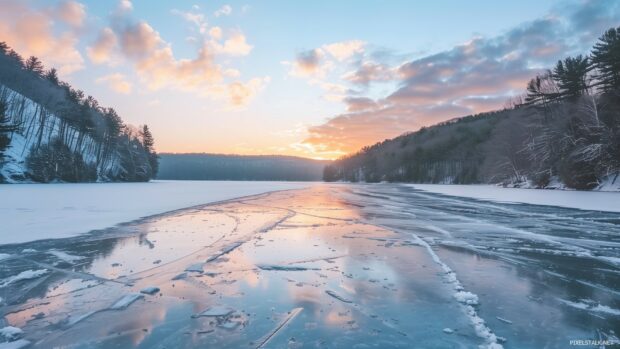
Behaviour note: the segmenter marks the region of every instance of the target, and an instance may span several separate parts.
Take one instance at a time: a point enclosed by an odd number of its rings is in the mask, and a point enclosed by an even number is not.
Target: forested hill
[[[572,57],[559,61],[553,69],[533,78],[527,85],[527,94],[523,96],[508,109],[455,119],[364,148],[357,153],[340,159],[324,169],[324,181],[395,181],[425,183],[503,183],[507,185],[535,187],[553,187],[564,186],[577,189],[620,188],[620,28],[612,28],[603,34],[589,55]]]
[[[321,181],[324,166],[330,162],[289,156],[252,156],[208,154],[171,154],[161,153],[160,158],[160,169],[157,179],[189,180],[265,180],[298,181]]]
[[[155,176],[158,166],[157,155],[153,149],[154,143],[152,134],[146,125],[139,128],[124,124],[114,109],[100,106],[96,99],[60,80],[54,68],[46,70],[41,61],[35,57],[25,59],[0,41],[0,183],[39,182],[147,181]]]

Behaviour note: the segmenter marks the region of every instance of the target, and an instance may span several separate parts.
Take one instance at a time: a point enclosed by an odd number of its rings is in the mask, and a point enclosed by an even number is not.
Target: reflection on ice
[[[206,347],[229,348],[473,348],[566,348],[571,339],[613,339],[620,324],[620,218],[617,214],[525,205],[508,205],[418,192],[410,187],[393,185],[318,185],[305,190],[281,192],[164,214],[94,234],[63,240],[52,240],[0,247],[0,303],[4,325],[23,330],[0,345],[28,345],[33,348],[71,347],[84,348],[189,348]]]

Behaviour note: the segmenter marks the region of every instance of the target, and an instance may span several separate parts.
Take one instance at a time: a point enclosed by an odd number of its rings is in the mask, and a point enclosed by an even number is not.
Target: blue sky
[[[148,124],[154,131],[158,151],[297,155],[331,159],[371,143],[447,119],[501,107],[510,96],[522,93],[528,79],[558,59],[573,53],[585,53],[604,29],[620,23],[618,1],[424,1],[181,1],[169,2],[142,0],[103,1],[85,0],[39,1],[1,0],[6,11],[0,14],[0,38],[25,56],[35,54],[48,66],[59,67],[63,78],[98,99],[102,105],[114,107],[128,124]],[[23,22],[38,23],[25,29]]]

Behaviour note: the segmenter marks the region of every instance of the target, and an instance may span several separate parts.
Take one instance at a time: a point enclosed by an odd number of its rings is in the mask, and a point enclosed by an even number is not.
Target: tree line
[[[324,181],[397,181],[435,183],[503,183],[513,185],[530,184],[539,187],[547,187],[558,181],[572,188],[590,189],[609,179],[616,180],[620,171],[620,27],[607,30],[598,40],[588,55],[579,55],[559,60],[554,67],[539,74],[527,83],[525,94],[516,98],[503,110],[455,119],[364,148],[357,153],[342,158],[324,169]]]
[[[155,176],[158,166],[153,137],[147,125],[137,128],[125,124],[114,109],[101,106],[95,98],[59,79],[56,68],[46,69],[40,60],[33,56],[25,59],[4,42],[0,42],[0,116],[0,168],[6,160],[6,152],[13,137],[23,137],[28,145],[26,162],[28,179],[43,182],[58,180],[71,182],[103,180],[120,181],[147,181]]]

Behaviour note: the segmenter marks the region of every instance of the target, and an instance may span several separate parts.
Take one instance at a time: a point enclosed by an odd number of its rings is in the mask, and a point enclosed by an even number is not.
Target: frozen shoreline
[[[445,184],[403,184],[409,187],[439,194],[508,203],[524,203],[529,204],[554,206],[587,210],[614,212],[620,212],[620,193],[616,192],[598,191],[583,191],[540,189],[510,188],[499,187],[494,185],[467,185]]]
[[[0,235],[0,244],[20,243],[43,239],[71,237],[98,229],[102,229],[144,217],[188,207],[274,191],[305,188],[313,183],[291,182],[200,181],[153,181],[148,183],[99,183],[77,184],[34,184],[0,185],[0,219],[3,223]]]

